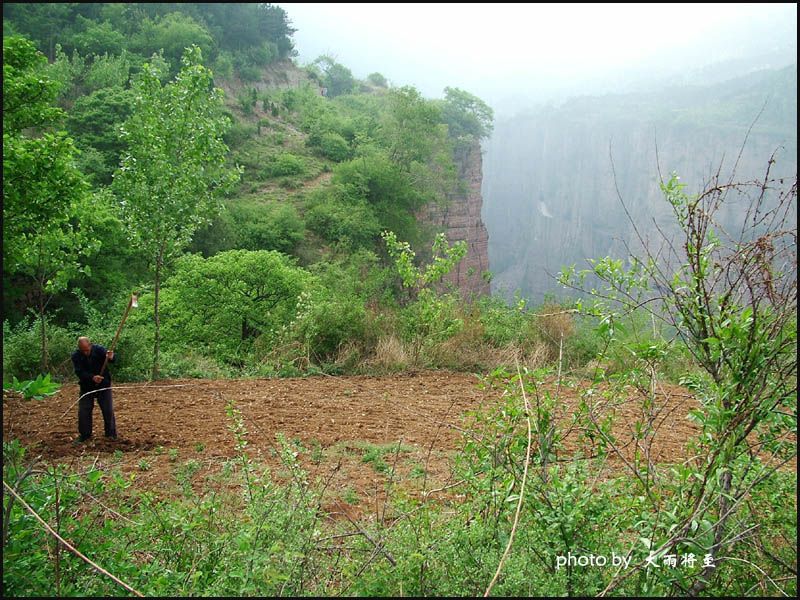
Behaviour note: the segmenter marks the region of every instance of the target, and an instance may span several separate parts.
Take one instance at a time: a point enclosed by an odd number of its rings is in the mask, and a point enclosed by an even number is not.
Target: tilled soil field
[[[166,494],[175,489],[176,469],[192,460],[197,468],[196,484],[220,472],[222,464],[237,454],[226,405],[230,400],[240,410],[247,433],[249,456],[277,468],[281,463],[275,452],[277,434],[281,433],[297,448],[299,461],[312,477],[330,478],[331,491],[362,511],[376,505],[390,478],[411,491],[450,483],[452,460],[461,446],[470,412],[489,409],[501,399],[502,388],[481,389],[476,375],[445,372],[424,372],[377,377],[367,376],[229,380],[171,380],[148,384],[119,384],[114,387],[114,402],[119,440],[105,441],[100,407],[94,409],[94,440],[77,446],[71,443],[77,434],[77,385],[65,384],[57,395],[40,401],[4,398],[3,439],[18,439],[29,448],[29,455],[72,464],[75,468],[98,467],[116,468],[135,481],[136,487]],[[651,453],[654,462],[673,462],[686,458],[686,440],[698,430],[685,416],[697,403],[686,390],[673,385],[659,387],[657,432]],[[616,419],[614,430],[625,455],[633,451],[632,424],[642,418],[641,400],[633,390],[628,396],[608,398],[598,404],[598,417],[614,412]],[[574,382],[559,387],[548,383],[547,392],[558,395],[559,416],[567,423],[587,383]],[[591,455],[576,427],[568,430],[564,443],[568,451]],[[622,459],[611,457],[608,464],[622,468]]]

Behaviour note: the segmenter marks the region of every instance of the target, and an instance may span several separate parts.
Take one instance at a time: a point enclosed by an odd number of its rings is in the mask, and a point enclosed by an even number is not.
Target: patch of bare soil
[[[330,480],[329,491],[358,508],[355,512],[376,512],[390,480],[411,494],[451,483],[451,461],[461,446],[469,412],[489,408],[501,399],[502,389],[480,389],[476,375],[445,372],[421,372],[378,377],[368,376],[230,380],[167,380],[149,384],[116,384],[113,394],[119,440],[104,440],[100,407],[94,410],[94,440],[77,446],[71,443],[77,435],[77,385],[67,383],[57,395],[38,402],[4,398],[3,439],[17,438],[35,455],[51,461],[114,468],[135,479],[136,487],[166,494],[176,489],[176,471],[190,459],[200,466],[195,483],[220,474],[222,465],[237,454],[225,406],[231,400],[241,412],[248,439],[248,455],[273,467],[280,467],[275,435],[279,433],[300,444],[298,458],[312,476]],[[675,462],[686,458],[686,440],[697,433],[697,427],[687,419],[688,410],[698,403],[684,388],[663,385],[658,394],[658,429],[651,455],[654,462]],[[642,419],[641,399],[632,390],[630,396],[601,399],[598,417],[612,413],[617,417],[613,433],[628,456],[634,451],[633,422]],[[551,394],[558,393],[560,412],[566,424],[588,384],[547,385]],[[592,452],[575,426],[565,435],[566,450],[589,456]],[[612,458],[609,463],[622,465],[621,459]]]

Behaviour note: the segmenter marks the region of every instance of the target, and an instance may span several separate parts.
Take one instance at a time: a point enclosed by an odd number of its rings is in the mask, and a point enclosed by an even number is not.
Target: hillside
[[[276,5],[236,5],[230,10],[207,4],[33,5],[5,4],[4,15],[10,75],[46,88],[47,94],[28,97],[27,82],[14,88],[23,96],[19,104],[8,98],[5,122],[27,118],[21,107],[28,101],[41,113],[28,132],[64,131],[63,159],[73,180],[71,197],[60,190],[51,193],[65,202],[59,220],[28,222],[33,186],[4,186],[6,220],[20,229],[7,229],[4,264],[5,337],[20,344],[4,363],[4,375],[51,371],[58,377],[68,376],[67,350],[76,331],[90,331],[94,337],[109,337],[108,306],[126,303],[132,290],[139,290],[142,310],[133,313],[119,344],[130,359],[124,378],[142,378],[153,355],[151,377],[157,373],[162,352],[168,375],[273,374],[457,365],[465,353],[454,359],[441,344],[490,315],[470,312],[469,302],[489,299],[488,235],[481,217],[482,143],[491,131],[493,112],[482,100],[461,89],[445,87],[443,98],[425,98],[412,86],[392,87],[379,72],[359,81],[330,55],[301,66],[293,60],[292,28],[287,13]],[[184,114],[181,98],[199,91],[175,90],[191,79],[190,69],[208,79],[209,107]],[[206,282],[218,300],[213,313],[201,301],[185,301]],[[503,334],[480,334],[482,344],[505,348],[514,336]],[[457,255],[463,245],[465,253],[442,270],[436,252]],[[415,282],[400,272],[405,255],[417,274]],[[158,153],[161,166],[147,173],[137,171]],[[23,349],[37,335],[38,361]],[[19,144],[35,144],[24,128],[15,133]],[[42,240],[39,257],[27,250],[33,238]],[[436,280],[423,277],[429,264],[437,266]],[[23,162],[8,162],[7,168],[31,172]],[[384,238],[391,231],[399,245],[393,249]],[[158,137],[136,137],[153,127]],[[25,156],[9,147],[8,156]],[[441,299],[427,297],[434,288]],[[444,233],[444,245],[433,244]]]

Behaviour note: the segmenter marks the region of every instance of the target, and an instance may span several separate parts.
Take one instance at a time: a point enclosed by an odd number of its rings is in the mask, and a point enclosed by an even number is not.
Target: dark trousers
[[[82,439],[88,439],[92,434],[92,416],[95,399],[99,405],[104,419],[104,432],[106,436],[116,437],[116,429],[112,398],[112,389],[108,389],[89,394],[79,400],[78,423],[79,434]]]

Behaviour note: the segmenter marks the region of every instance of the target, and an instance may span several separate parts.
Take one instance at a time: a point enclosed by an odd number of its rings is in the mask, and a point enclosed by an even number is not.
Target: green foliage
[[[256,126],[246,123],[234,121],[223,136],[223,141],[231,146],[239,146],[256,134],[257,130]]]
[[[318,289],[301,296],[297,306],[297,314],[283,335],[284,342],[299,341],[307,357],[318,365],[334,360],[342,346],[364,338],[366,330],[366,312],[363,303],[359,298],[336,295],[325,289]]]
[[[378,301],[383,305],[391,305],[393,298],[392,289],[394,277],[391,269],[383,265],[380,259],[373,251],[366,249],[359,249],[347,254],[341,254],[333,257],[328,261],[321,261],[310,266],[309,270],[314,274],[325,288],[338,295],[356,297],[365,303]]]
[[[72,140],[63,132],[45,133],[37,138],[4,134],[4,169],[6,185],[4,185],[4,263],[7,270],[17,272],[30,268],[37,272],[42,259],[49,263],[45,272],[63,275],[56,286],[62,287],[74,270],[67,272],[64,268],[75,264],[75,258],[89,243],[74,220],[87,191],[87,184],[75,164],[75,150]],[[52,281],[53,275],[48,275],[43,282]]]
[[[39,374],[34,380],[26,380],[20,381],[13,376],[11,385],[6,388],[5,384],[3,390],[22,394],[23,397],[26,401],[32,398],[36,400],[42,400],[44,397],[56,394],[60,388],[60,384],[51,381],[50,374],[43,375]]]
[[[297,312],[300,295],[310,283],[310,276],[287,258],[274,251],[256,251],[232,250],[217,254],[207,259],[194,255],[186,255],[176,262],[174,275],[165,282],[163,293],[164,330],[165,342],[174,347],[192,347],[237,365],[258,336],[265,336],[265,343],[274,338],[278,329],[291,321]],[[141,304],[152,303],[152,297],[144,296]]]
[[[124,49],[119,55],[110,55],[106,53],[99,55],[89,54],[81,55],[76,48],[69,57],[58,44],[56,48],[56,58],[47,68],[48,76],[59,84],[58,102],[60,106],[71,109],[73,104],[84,96],[105,88],[125,88],[128,84],[131,72],[138,68],[145,59]]]
[[[479,312],[479,320],[483,327],[483,334],[486,340],[498,347],[520,341],[529,327],[530,315],[524,311],[524,301],[510,308],[500,297],[494,296],[479,299],[477,304]]]
[[[192,46],[198,47],[203,55],[213,59],[215,46],[211,34],[191,16],[180,12],[172,12],[156,20],[146,19],[142,22],[140,30],[131,40],[131,48],[145,57],[163,50],[163,56],[173,67],[171,72],[175,74],[181,64],[182,58],[188,48]]]
[[[255,4],[233,3],[227,5],[209,3],[205,4],[176,5],[182,9],[208,24],[209,31],[213,33],[215,41],[221,49],[236,53],[249,50],[267,44],[274,47],[274,54],[269,60],[280,57],[285,58],[291,55],[293,51],[292,35],[295,31],[291,26],[286,11],[277,5],[262,3]]]
[[[351,71],[346,67],[337,62],[330,55],[324,55],[317,58],[312,65],[320,68],[322,75],[322,85],[327,88],[327,96],[331,98],[353,92],[356,82]]]
[[[689,196],[675,174],[661,187],[681,232],[679,244],[667,238],[674,262],[664,265],[648,247],[643,257],[631,257],[628,265],[608,257],[592,262],[592,272],[603,284],[603,289],[590,291],[590,302],[578,306],[598,318],[598,332],[608,348],[620,343],[630,355],[624,371],[611,379],[634,386],[644,394],[643,414],[656,413],[655,391],[662,363],[675,362],[672,344],[655,326],[655,320],[664,321],[683,341],[703,374],[692,372],[681,380],[691,385],[702,405],[688,414],[702,432],[690,445],[692,453],[704,459],[682,464],[667,488],[654,493],[650,466],[637,452],[631,466],[653,514],[659,511],[659,495],[677,499],[663,520],[650,513],[644,520],[653,532],[646,545],[659,555],[677,549],[707,549],[712,559],[742,548],[736,541],[752,529],[748,519],[760,520],[739,504],[767,474],[762,467],[762,457],[751,453],[748,437],[755,436],[770,461],[796,456],[796,445],[784,442],[787,435],[796,435],[796,380],[796,280],[793,276],[776,287],[773,282],[784,277],[777,266],[795,256],[796,222],[778,218],[763,223],[756,219],[743,223],[738,238],[717,236],[715,214],[731,188],[749,201],[748,211],[780,214],[796,200],[796,180],[781,189],[768,209],[762,206],[763,198],[752,192],[753,184],[710,182],[701,194]],[[657,589],[689,589],[697,593],[728,577],[721,568],[687,573],[653,574],[637,591],[651,593]],[[651,305],[652,336],[626,333],[627,318],[636,308]],[[561,281],[580,288],[588,273],[565,268]],[[636,424],[638,440],[655,435],[648,421]],[[603,440],[616,444],[608,432],[598,427]],[[754,187],[772,185],[768,171],[763,181]],[[722,275],[734,272],[743,274],[734,278]]]
[[[192,46],[183,57],[183,67],[173,83],[162,87],[159,70],[155,64],[146,64],[134,84],[135,100],[132,115],[121,130],[128,149],[114,178],[114,189],[119,198],[124,198],[122,215],[131,232],[134,244],[144,252],[153,266],[157,293],[164,266],[188,245],[195,231],[219,210],[219,196],[238,180],[241,170],[228,168],[224,162],[228,148],[221,139],[230,122],[221,112],[222,91],[211,87],[211,72],[201,64],[202,56],[198,46]],[[156,292],[154,312],[156,330],[153,369],[153,377],[158,373],[159,334],[158,296]]]
[[[133,234],[135,240],[152,258],[162,261],[185,246],[198,226],[206,222],[217,206],[215,198],[238,178],[238,172],[225,167],[226,147],[221,138],[229,123],[219,112],[222,100],[220,90],[208,90],[211,81],[209,71],[202,66],[199,48],[195,47],[184,58],[184,67],[174,83],[162,87],[159,72],[153,64],[147,65],[135,83],[135,100],[132,114],[121,131],[128,147],[119,171],[114,177],[114,186],[119,197],[124,198],[123,215]]]
[[[12,327],[8,321],[4,321],[3,332],[3,381],[11,381],[15,376],[21,379],[32,379],[41,373],[41,358],[40,351],[42,323],[40,319],[36,319],[26,316]],[[72,373],[72,366],[69,357],[71,353],[75,348],[75,336],[65,329],[58,327],[48,317],[46,325],[46,330],[48,334],[48,348],[51,356],[58,357],[58,363],[54,364],[51,370],[53,376],[62,381]]]
[[[243,199],[227,203],[226,208],[206,227],[197,231],[189,248],[190,252],[200,252],[207,257],[222,251],[234,249],[255,250],[276,250],[285,254],[292,254],[304,236],[305,225],[294,206],[285,202],[263,201],[249,201]]]
[[[75,102],[66,121],[67,128],[75,138],[77,145],[85,154],[87,150],[95,150],[99,153],[102,163],[87,171],[88,175],[93,175],[98,183],[108,184],[112,183],[112,175],[119,165],[120,157],[126,149],[126,144],[120,139],[117,129],[131,114],[133,102],[133,94],[128,90],[117,87],[105,87],[87,95],[79,97]]]
[[[412,163],[427,163],[444,146],[445,129],[442,123],[442,112],[436,103],[425,100],[417,90],[410,86],[390,90],[387,95],[388,107],[381,124],[381,139],[388,151],[390,159],[405,170],[410,170]]]
[[[123,88],[127,86],[129,82],[130,75],[134,62],[133,57],[124,49],[118,56],[105,53],[101,55],[96,54],[85,76],[85,84],[88,90],[99,90],[105,88]]]
[[[414,360],[418,360],[423,350],[450,338],[462,330],[464,324],[458,309],[460,299],[457,294],[447,294],[437,295],[432,288],[466,255],[467,249],[466,243],[462,241],[449,245],[444,234],[437,235],[432,248],[433,260],[423,270],[414,264],[415,253],[407,242],[400,242],[392,231],[383,231],[382,237],[386,243],[388,253],[394,260],[394,265],[404,287],[412,289],[416,296],[415,301],[406,305],[401,314],[401,331],[404,338],[412,344]]]
[[[368,75],[367,80],[371,83],[376,86],[385,88],[388,87],[388,83],[385,77],[381,73],[375,72]]]
[[[467,247],[466,242],[462,241],[449,245],[444,234],[437,234],[432,248],[433,260],[423,270],[414,265],[415,253],[407,242],[400,242],[393,231],[383,231],[382,237],[386,243],[388,253],[395,261],[396,268],[405,287],[419,289],[432,285],[440,281],[467,253]]]
[[[234,68],[233,55],[227,51],[220,51],[213,65],[213,71],[215,78],[229,79],[232,77]]]
[[[445,97],[442,109],[442,115],[448,126],[450,135],[455,138],[467,136],[477,139],[485,138],[490,135],[493,127],[493,110],[484,102],[477,97],[461,89],[445,87]]]
[[[35,285],[39,316],[43,328],[45,324],[45,309],[53,294],[66,288],[70,280],[84,270],[84,258],[96,251],[97,245],[82,225],[80,218],[85,210],[88,184],[75,165],[75,150],[71,139],[63,132],[44,132],[36,138],[29,133],[32,128],[41,131],[61,115],[61,111],[51,106],[57,87],[44,73],[45,58],[35,51],[33,44],[19,37],[4,39],[4,110],[3,161],[4,175],[3,198],[3,238],[4,272],[29,278]],[[47,369],[47,337],[43,329],[41,342],[41,370]]]
[[[53,3],[49,4],[27,3],[7,3],[3,8],[4,23],[7,19],[12,22],[17,32],[33,40],[49,59],[53,61],[56,42],[61,36],[72,34],[74,19],[73,13],[74,5]]]
[[[72,37],[72,42],[81,54],[108,54],[117,55],[122,52],[126,42],[125,35],[115,30],[109,22],[97,22],[78,15],[77,20],[77,27],[83,29]]]
[[[120,297],[127,298],[131,290],[137,287],[138,283],[146,278],[148,271],[146,258],[129,243],[129,232],[121,218],[119,205],[107,188],[93,194],[88,202],[90,209],[81,212],[81,225],[91,233],[91,237],[99,244],[100,250],[85,260],[86,268],[71,281],[70,294],[79,289],[98,306],[108,307],[114,301]],[[68,310],[64,296],[58,296],[64,311]]]
[[[419,294],[416,301],[406,306],[401,313],[401,332],[404,338],[413,344],[414,356],[418,358],[423,350],[452,337],[462,329],[464,324],[459,311],[460,298],[456,295],[445,294],[438,296],[430,289],[422,289]]]
[[[348,143],[342,136],[335,132],[326,132],[321,137],[319,143],[319,149],[321,154],[325,157],[337,162],[341,162],[348,159],[351,153]]]
[[[232,219],[237,225],[239,240],[237,247],[248,250],[275,250],[290,255],[304,236],[304,224],[293,205],[286,203],[273,202],[269,203],[247,204],[240,202],[230,208]]]
[[[367,248],[372,247],[380,234],[381,226],[373,208],[364,200],[351,200],[340,187],[332,192],[325,190],[312,194],[308,202],[308,206],[305,218],[308,229],[318,235],[324,240],[337,243],[348,248]]]
[[[306,167],[302,158],[290,153],[283,152],[277,155],[272,162],[268,163],[264,169],[268,176],[273,177],[301,175],[306,172]]]
[[[18,135],[22,130],[51,123],[62,116],[63,112],[52,105],[56,97],[58,86],[45,73],[47,61],[31,42],[20,36],[13,36],[3,39],[3,123],[4,135]]]
[[[371,207],[382,228],[391,230],[407,239],[418,242],[421,237],[414,212],[423,206],[427,199],[414,184],[412,176],[402,170],[382,151],[372,147],[368,152],[357,158],[337,165],[334,170],[333,182],[338,199],[347,204]]]

